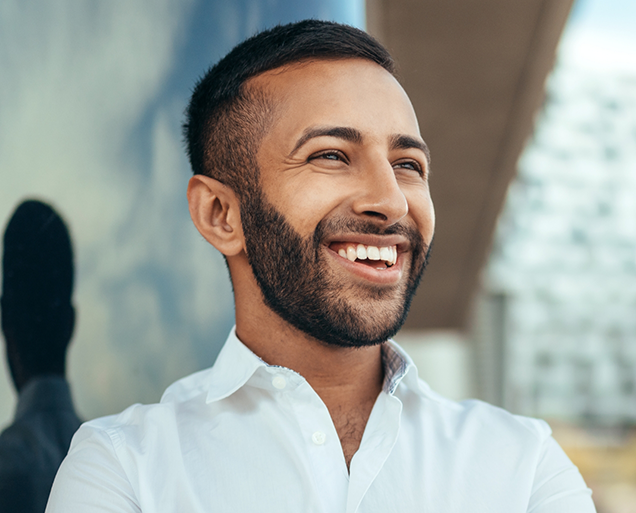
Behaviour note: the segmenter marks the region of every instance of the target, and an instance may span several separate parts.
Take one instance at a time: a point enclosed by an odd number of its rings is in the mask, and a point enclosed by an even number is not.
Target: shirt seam
[[[115,428],[104,429],[103,431],[106,435],[113,449],[113,455],[118,465],[126,479],[131,489],[134,493],[134,497],[139,507],[138,500],[138,490],[134,486],[129,474],[122,462],[119,454],[119,450],[121,447],[125,447],[125,442],[119,430]],[[117,441],[117,444],[113,439],[114,437]]]

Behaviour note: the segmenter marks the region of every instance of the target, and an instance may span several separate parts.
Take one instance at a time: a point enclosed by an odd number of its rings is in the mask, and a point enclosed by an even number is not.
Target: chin
[[[328,345],[340,347],[367,347],[377,345],[385,342],[399,331],[404,323],[407,311],[404,307],[404,301],[396,301],[387,304],[387,300],[381,301],[374,300],[355,305],[348,305],[348,308],[339,309],[338,314],[320,325],[320,329],[315,329],[315,326],[306,324],[298,327],[307,334]],[[372,306],[368,303],[377,303]]]

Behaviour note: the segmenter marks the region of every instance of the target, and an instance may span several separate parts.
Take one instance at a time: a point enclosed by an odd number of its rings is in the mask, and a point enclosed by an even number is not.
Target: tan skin
[[[434,231],[434,212],[428,186],[428,164],[414,111],[407,96],[396,80],[379,65],[360,59],[310,61],[265,73],[250,80],[250,86],[263,88],[275,101],[279,115],[262,141],[257,156],[261,172],[261,185],[268,201],[278,209],[301,236],[310,237],[321,220],[330,216],[359,217],[387,227],[399,222],[417,228],[428,245]],[[242,229],[237,195],[230,189],[212,178],[196,175],[189,181],[188,194],[191,216],[200,233],[227,258],[235,293],[237,335],[241,341],[266,362],[295,370],[306,379],[327,406],[339,435],[347,467],[358,448],[368,419],[383,382],[380,345],[355,349],[331,346],[319,341],[289,325],[266,305],[248,262]],[[392,316],[392,308],[400,304],[411,260],[411,250],[407,240],[398,242],[399,263],[388,281],[385,274],[360,273],[329,249],[331,242],[356,242],[356,234],[329,234],[321,248],[330,271],[342,285],[342,295],[366,323]],[[351,137],[352,131],[325,135],[325,130],[335,127],[353,129],[357,136]],[[378,288],[391,292],[379,299],[370,296],[369,288]],[[365,244],[383,245],[396,243],[381,238],[359,241]],[[395,144],[399,138],[419,144]]]

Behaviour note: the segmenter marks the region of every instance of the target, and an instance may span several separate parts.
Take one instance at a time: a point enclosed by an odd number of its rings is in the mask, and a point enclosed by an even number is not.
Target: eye
[[[307,160],[310,162],[316,160],[339,161],[343,162],[347,164],[350,162],[344,153],[338,150],[326,150],[311,155]]]
[[[412,160],[404,160],[393,163],[393,167],[402,169],[411,170],[416,172],[421,175],[423,175],[423,170],[421,165],[418,161]]]

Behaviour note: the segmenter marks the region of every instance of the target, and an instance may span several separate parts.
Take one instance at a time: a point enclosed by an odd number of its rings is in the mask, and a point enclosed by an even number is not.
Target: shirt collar
[[[418,370],[411,358],[395,341],[390,340],[382,346],[383,351],[382,355],[385,372],[385,377],[383,389],[386,393],[394,394],[400,384],[404,385],[408,389],[414,392],[421,397],[437,401],[442,400],[442,397],[431,389],[429,385],[418,377]]]
[[[211,371],[206,402],[208,403],[220,400],[232,394],[243,386],[259,368],[267,367],[267,364],[242,343],[236,335],[236,325],[231,331]]]
[[[398,386],[404,381],[406,386],[415,390],[419,390],[417,375],[417,370],[412,360],[406,352],[392,339],[382,345],[382,359],[385,376],[383,387],[383,391],[393,396]]]
[[[270,371],[281,367],[269,365],[261,359],[239,340],[236,334],[236,328],[234,325],[212,368],[205,372],[205,387],[207,391],[206,403],[211,403],[228,397],[246,384],[259,369]],[[393,395],[398,387],[402,383],[408,388],[419,394],[426,393],[428,387],[418,380],[417,370],[412,360],[404,350],[392,339],[382,345],[382,359],[385,375],[383,389],[387,394]]]

